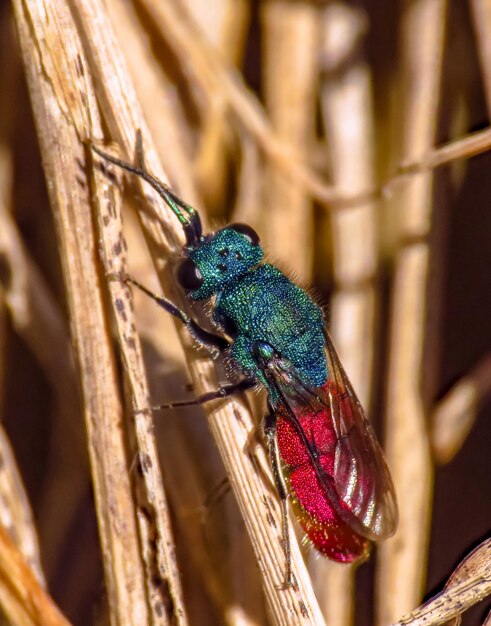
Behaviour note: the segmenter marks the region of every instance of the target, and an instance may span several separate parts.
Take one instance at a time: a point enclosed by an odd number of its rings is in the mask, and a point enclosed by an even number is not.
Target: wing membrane
[[[340,361],[330,338],[326,333],[326,351],[329,377],[328,384],[328,401],[334,426],[338,435],[335,456],[333,478],[339,496],[362,526],[361,534],[373,539],[382,539],[390,536],[395,532],[398,518],[397,504],[393,485],[384,455]]]
[[[340,362],[330,337],[326,334],[325,348],[328,368],[328,380],[322,388],[311,389],[302,382],[292,364],[279,356],[263,372],[277,392],[279,406],[278,412],[291,422],[298,434],[315,469],[317,477],[332,505],[342,518],[359,534],[369,539],[378,540],[391,536],[396,529],[398,515],[395,494],[389,471],[382,451],[357,397]],[[332,434],[328,448],[317,435],[305,432],[302,422],[305,414],[325,416],[327,432]]]

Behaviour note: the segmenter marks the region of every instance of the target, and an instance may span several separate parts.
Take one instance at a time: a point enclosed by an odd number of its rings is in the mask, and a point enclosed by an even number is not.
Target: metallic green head
[[[232,224],[215,233],[203,237],[193,245],[185,247],[186,258],[180,263],[177,272],[177,280],[192,299],[197,300],[207,299],[223,290],[228,285],[245,274],[262,260],[263,251],[259,243],[259,237],[251,227],[243,224]]]

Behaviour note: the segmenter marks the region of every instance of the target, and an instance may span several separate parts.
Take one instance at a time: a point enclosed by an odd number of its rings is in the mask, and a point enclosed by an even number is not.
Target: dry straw
[[[464,185],[463,161],[490,149],[490,129],[467,133],[465,97],[442,143],[442,106],[451,28],[462,16],[444,0],[400,0],[382,17],[375,2],[366,2],[366,11],[344,2],[149,0],[132,3],[110,0],[14,0],[11,7],[0,5],[0,339],[0,403],[6,427],[0,434],[0,604],[8,624],[67,624],[46,588],[74,623],[282,625],[349,626],[355,619],[364,624],[456,624],[461,613],[491,593],[491,560],[488,540],[471,552],[480,536],[472,537],[464,559],[438,596],[418,608],[426,587],[436,461],[446,463],[458,453],[491,389],[490,356],[483,351],[445,394],[437,393],[442,315],[442,222],[437,197],[439,167],[448,163],[453,185]],[[343,362],[364,405],[384,416],[385,445],[401,509],[398,533],[377,550],[376,566],[363,590],[375,597],[373,617],[357,589],[354,569],[317,558],[299,547],[291,524],[294,586],[281,589],[284,566],[280,511],[259,428],[263,401],[253,395],[217,402],[195,413],[152,413],[152,404],[179,399],[216,388],[223,374],[157,306],[108,276],[127,271],[187,308],[171,272],[183,238],[178,223],[151,190],[94,156],[88,141],[133,161],[137,129],[141,130],[146,166],[210,220],[244,220],[258,229],[271,257],[305,284],[315,281],[329,296],[330,329]],[[468,0],[468,28],[478,52],[485,99],[491,92],[490,12],[485,0]],[[34,444],[29,432],[41,409],[50,417],[42,463],[17,448],[12,419],[25,425],[22,441]],[[21,374],[26,348],[40,382],[14,409],[6,385]],[[378,21],[384,25],[385,58],[377,57],[370,36]],[[262,71],[261,101],[240,72]],[[99,543],[78,522],[96,513]],[[29,110],[36,126],[41,160],[36,155]],[[51,212],[38,177],[42,163]],[[25,75],[30,101],[21,86]]]

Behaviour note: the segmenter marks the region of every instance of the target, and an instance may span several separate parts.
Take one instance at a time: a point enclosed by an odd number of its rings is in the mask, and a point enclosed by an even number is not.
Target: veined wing
[[[325,348],[328,370],[328,380],[321,388],[312,389],[303,383],[291,363],[278,354],[262,369],[276,396],[276,412],[291,424],[298,436],[298,445],[305,449],[306,460],[312,464],[319,482],[336,512],[359,534],[369,539],[378,540],[391,536],[395,532],[398,515],[394,488],[381,448],[342,366],[330,338],[327,334]]]
[[[337,441],[334,460],[333,479],[339,496],[362,527],[358,531],[366,537],[376,540],[389,537],[395,532],[398,520],[398,511],[394,488],[384,455],[371,426],[345,372],[330,338],[326,332],[326,352],[328,368],[327,401],[330,408],[330,414],[337,436]]]

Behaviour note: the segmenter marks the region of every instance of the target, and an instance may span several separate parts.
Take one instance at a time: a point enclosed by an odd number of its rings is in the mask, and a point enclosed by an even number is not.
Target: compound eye
[[[254,229],[248,225],[240,223],[235,223],[226,227],[240,233],[246,237],[250,241],[253,246],[257,246],[260,240],[258,235]]]
[[[200,288],[204,281],[203,277],[197,265],[192,259],[188,257],[181,261],[177,269],[176,277],[181,287],[187,291],[194,291]]]

